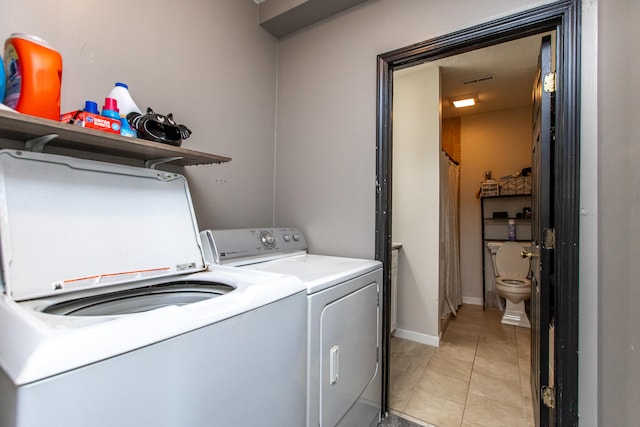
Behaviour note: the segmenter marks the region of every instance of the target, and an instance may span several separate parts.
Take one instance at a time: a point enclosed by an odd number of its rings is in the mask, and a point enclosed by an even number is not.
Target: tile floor
[[[458,316],[451,319],[438,348],[395,337],[391,339],[389,406],[392,412],[419,424],[427,426],[448,427],[534,426],[533,412],[529,379],[530,371],[530,330],[501,324],[499,311],[483,311],[481,306],[463,305],[458,312]]]

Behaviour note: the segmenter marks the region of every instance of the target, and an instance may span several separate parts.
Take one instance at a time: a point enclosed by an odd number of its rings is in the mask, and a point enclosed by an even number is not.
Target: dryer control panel
[[[243,265],[288,256],[297,252],[306,253],[308,247],[305,237],[299,229],[294,227],[280,227],[278,228],[254,228],[219,230],[205,230],[200,233],[206,260],[210,264]]]

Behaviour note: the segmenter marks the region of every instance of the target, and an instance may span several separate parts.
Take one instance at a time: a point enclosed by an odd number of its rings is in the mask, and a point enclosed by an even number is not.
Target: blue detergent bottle
[[[105,98],[105,104],[103,107],[101,114],[103,116],[118,120],[120,119],[119,111],[116,100],[111,98]]]
[[[134,138],[138,136],[136,131],[131,128],[126,117],[120,117],[121,126],[120,133],[123,136],[130,137],[134,137]]]
[[[89,113],[96,114],[96,115],[100,114],[97,107],[97,103],[93,101],[87,100],[85,102],[85,106],[84,111]]]
[[[118,121],[118,123],[114,123],[111,125],[112,129],[118,132],[121,132],[120,116],[116,100],[111,98],[105,98],[105,104],[102,110],[101,115]]]
[[[127,121],[126,117],[121,117],[118,106],[117,100],[112,98],[107,97],[105,100],[105,106],[103,106],[102,115],[110,118],[118,120],[120,123],[120,127],[119,131],[122,136],[133,137],[137,137],[137,132],[132,129]]]

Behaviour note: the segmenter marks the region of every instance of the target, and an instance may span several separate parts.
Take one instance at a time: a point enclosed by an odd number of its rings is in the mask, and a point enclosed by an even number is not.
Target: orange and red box
[[[81,126],[86,128],[99,130],[117,134],[120,134],[121,124],[119,120],[116,120],[109,117],[99,115],[80,110],[72,112],[61,114],[60,121],[64,123],[69,123]]]

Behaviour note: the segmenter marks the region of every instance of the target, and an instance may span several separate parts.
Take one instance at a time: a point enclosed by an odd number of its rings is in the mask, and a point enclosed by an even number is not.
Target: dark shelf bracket
[[[150,160],[145,161],[145,167],[152,169],[155,169],[156,166],[161,164],[183,159],[183,157],[168,157],[170,158],[166,158]]]
[[[26,149],[32,152],[36,152],[41,153],[43,150],[46,144],[57,138],[60,135],[54,134],[45,135],[25,141]]]

